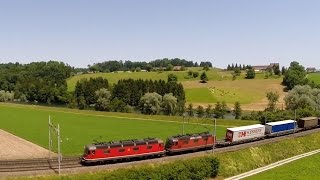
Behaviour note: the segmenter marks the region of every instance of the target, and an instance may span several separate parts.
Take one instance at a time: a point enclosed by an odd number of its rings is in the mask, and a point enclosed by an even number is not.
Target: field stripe
[[[0,103],[0,106],[8,107],[19,108],[25,109],[26,108],[39,111],[43,111],[56,112],[69,114],[82,115],[100,117],[105,117],[121,119],[128,119],[144,121],[164,122],[173,123],[178,123],[182,124],[184,122],[165,120],[156,119],[140,118],[133,117],[117,116],[109,115],[93,114],[76,112],[57,110],[53,110],[57,108],[55,107],[43,107],[35,105],[24,105],[10,104]],[[188,124],[196,125],[209,126],[214,126],[211,124],[195,123],[189,122]],[[224,127],[232,127],[234,126],[217,125],[215,126]]]

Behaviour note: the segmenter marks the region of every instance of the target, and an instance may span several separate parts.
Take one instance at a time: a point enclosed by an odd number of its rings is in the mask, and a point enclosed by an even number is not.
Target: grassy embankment
[[[281,160],[300,154],[314,150],[319,149],[320,147],[320,133],[315,133],[307,136],[295,138],[291,138],[278,142],[240,150],[232,152],[222,153],[215,154],[214,156],[219,160],[220,164],[219,171],[217,179],[221,179],[232,176],[255,169],[272,163]],[[149,164],[139,165],[125,169],[119,169],[112,171],[105,171],[85,173],[73,175],[69,175],[63,176],[63,179],[102,179],[105,177],[110,177],[114,175],[119,174],[125,173],[131,170],[134,174],[141,173],[141,179],[145,179],[145,176],[143,176],[143,172],[147,169],[157,168],[161,163],[157,163],[157,165],[153,164]],[[283,178],[291,179],[293,177],[297,177],[299,173],[303,174],[303,173],[300,167],[299,170],[293,171],[287,176],[283,176]],[[54,176],[48,176],[44,177],[37,177],[39,178],[32,177],[35,179],[59,179],[62,177]],[[280,177],[278,176],[274,176],[268,179],[274,179],[274,177]],[[314,165],[318,162],[315,160],[313,164]],[[162,179],[160,177],[153,179]],[[212,156],[210,155],[203,155],[206,156]],[[186,170],[180,170],[181,172]]]
[[[137,138],[156,137],[160,138],[164,140],[168,137],[182,132],[182,117],[155,116],[151,116],[136,114],[114,113],[89,111],[84,111],[61,108],[46,107],[27,105],[23,105],[0,103],[0,120],[1,118],[0,128],[25,139],[30,141],[43,147],[47,147],[48,137],[48,116],[50,115],[52,120],[55,124],[59,123],[61,128],[62,144],[62,151],[64,155],[79,155],[83,152],[83,145],[91,143],[95,140],[100,141],[105,141],[127,139]],[[190,119],[189,123],[185,123],[185,132],[190,133],[208,131],[212,131],[212,125],[200,125],[200,123],[212,123],[211,120]],[[217,134],[218,138],[224,137],[226,127],[230,127],[256,123],[255,121],[225,120],[217,120]]]
[[[245,179],[249,180],[260,179],[258,180],[267,179],[265,180],[272,179],[290,180],[297,179],[319,179],[320,170],[319,166],[320,158],[320,154],[315,154],[317,155],[313,155],[284,165],[258,174],[247,178]]]

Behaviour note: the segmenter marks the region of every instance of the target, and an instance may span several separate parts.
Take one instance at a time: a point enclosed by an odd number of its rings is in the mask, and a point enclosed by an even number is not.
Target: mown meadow
[[[100,73],[77,75],[72,77],[67,80],[69,91],[73,91],[77,81],[83,78],[91,78],[102,77],[108,79],[109,83],[112,84],[117,83],[121,79],[138,79],[167,80],[168,75],[172,73],[176,75],[179,82],[181,82],[185,89],[187,103],[214,103],[224,101],[229,104],[234,104],[236,100],[243,104],[248,104],[262,100],[265,96],[268,90],[276,90],[280,93],[282,93],[282,88],[281,84],[282,78],[278,76],[270,76],[267,80],[264,73],[257,73],[255,79],[245,79],[245,71],[242,72],[241,75],[236,78],[236,80],[232,80],[232,71],[225,71],[214,68],[206,72],[209,80],[208,83],[200,83],[200,79],[188,76],[188,71],[199,72],[199,77],[204,71],[200,68],[193,67],[185,71],[174,71],[152,72],[129,72],[107,73]]]
[[[85,111],[62,108],[45,107],[29,105],[21,105],[0,103],[0,120],[1,118],[0,128],[11,133],[30,141],[43,147],[48,148],[48,120],[49,114],[54,124],[60,124],[61,129],[62,151],[64,155],[81,155],[84,145],[92,143],[95,141],[103,141],[120,140],[138,138],[156,137],[164,140],[170,136],[182,133],[182,117],[154,116],[149,116],[138,114],[112,113],[105,112]],[[190,119],[185,119],[185,133],[194,133],[206,131],[213,131],[212,120]],[[226,120],[217,120],[217,134],[218,138],[224,137],[226,127],[230,127],[257,123],[253,121]],[[206,126],[201,123],[208,123]]]

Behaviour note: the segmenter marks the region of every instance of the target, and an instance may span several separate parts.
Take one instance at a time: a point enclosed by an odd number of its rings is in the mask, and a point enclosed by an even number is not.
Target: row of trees
[[[208,105],[205,109],[202,105],[201,107],[200,105],[195,108],[194,109],[193,104],[189,104],[186,110],[185,111],[189,117],[190,116],[205,117],[210,118],[213,114],[215,118],[225,118],[225,115],[230,111],[225,102],[220,102],[218,101],[215,105],[215,107],[211,106],[213,105]],[[238,101],[234,103],[234,108],[232,112],[232,113],[235,117],[235,119],[240,119],[242,114],[242,111],[240,103]]]
[[[28,64],[23,65],[18,63],[0,64],[0,88],[1,90],[14,92],[14,99],[26,99],[29,101],[33,101],[45,103],[66,103],[68,99],[69,95],[67,92],[67,86],[66,79],[70,76],[72,69],[70,66],[65,64],[61,62],[53,61],[47,62],[35,62]]]
[[[127,79],[119,80],[117,84],[115,84],[110,88],[107,80],[102,78],[96,78],[84,79],[77,82],[74,94],[76,99],[74,101],[79,108],[82,109],[94,104],[97,110],[108,111],[117,111],[126,112],[133,109],[131,108],[140,109],[142,113],[149,114],[158,114],[163,106],[168,107],[175,107],[169,111],[168,109],[164,110],[164,114],[174,114],[180,111],[179,109],[183,109],[185,101],[185,93],[182,84],[175,82],[177,81],[176,77],[169,75],[168,82],[161,80],[147,80],[137,79],[139,80]],[[141,103],[148,104],[149,100],[153,106],[151,109],[143,108]],[[168,104],[169,99],[175,102],[175,104]],[[156,111],[153,111],[154,107],[162,107],[160,108],[156,108]],[[162,106],[162,100],[164,100],[164,105]]]
[[[190,67],[212,67],[212,63],[208,61],[202,62],[201,61],[200,66],[197,62],[189,61],[182,59],[176,58],[172,59],[164,58],[165,59],[160,59],[149,62],[142,62],[122,61],[123,60],[117,61],[115,60],[107,61],[100,63],[96,63],[92,65],[88,65],[89,70],[92,71],[106,72],[123,71],[136,71],[145,70],[150,71],[154,68],[159,68],[162,70],[173,70],[174,65],[175,66]]]
[[[245,70],[248,69],[250,65],[246,65],[244,63],[243,65],[239,64],[238,66],[237,62],[234,66],[233,62],[230,66],[230,64],[228,64],[227,69],[229,71],[233,71],[237,69],[241,70]]]

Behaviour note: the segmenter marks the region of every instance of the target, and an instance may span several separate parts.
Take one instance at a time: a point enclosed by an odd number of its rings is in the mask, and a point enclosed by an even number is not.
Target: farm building
[[[252,66],[252,67],[256,72],[265,71],[272,68],[276,66],[280,66],[279,63],[271,63],[268,65],[260,65]]]
[[[316,68],[314,67],[310,67],[306,68],[306,70],[309,74],[310,73],[316,72]]]

